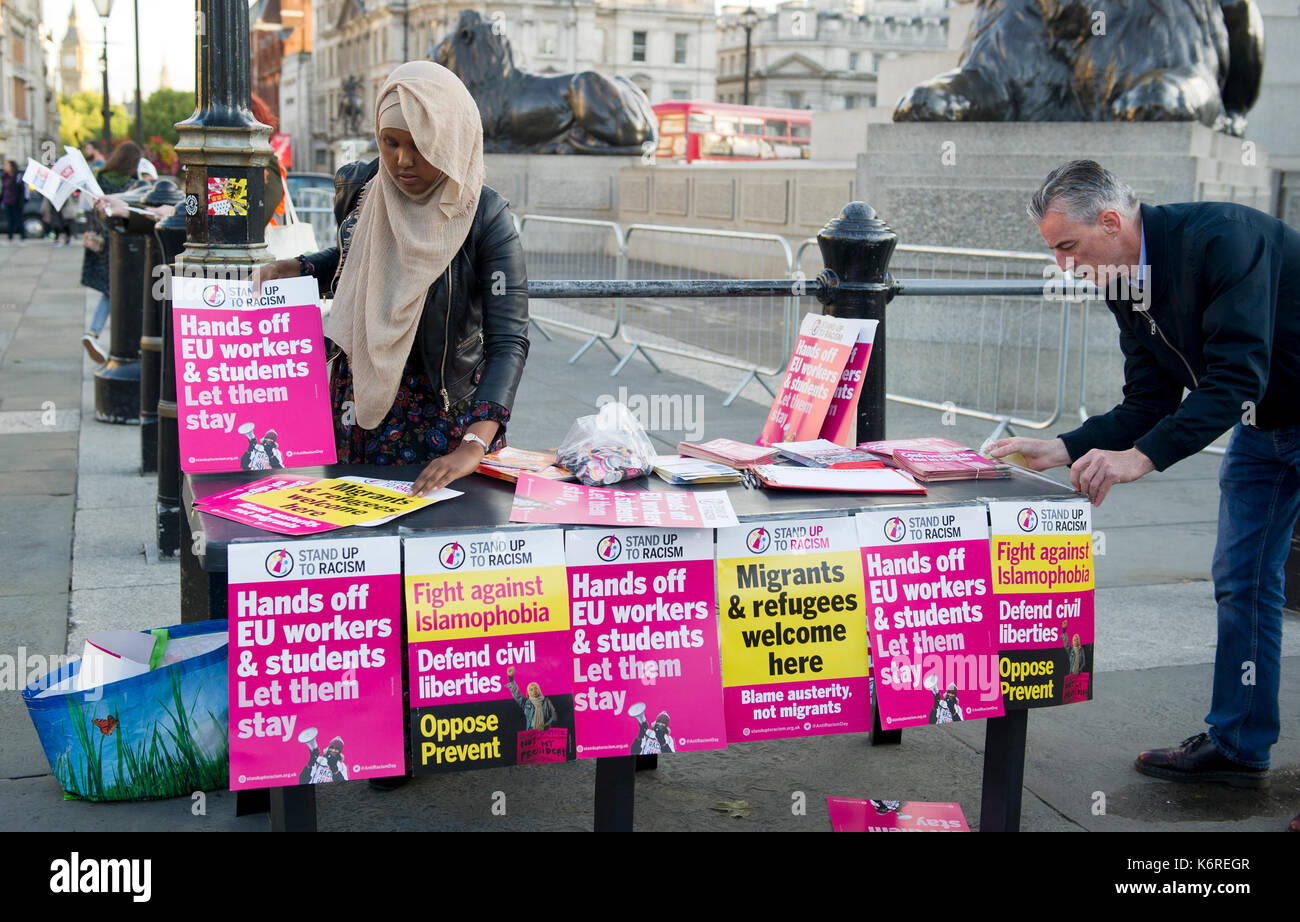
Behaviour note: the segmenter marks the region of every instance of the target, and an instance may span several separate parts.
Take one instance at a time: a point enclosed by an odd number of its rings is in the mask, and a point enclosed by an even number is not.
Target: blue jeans
[[[1206,718],[1212,742],[1223,755],[1252,768],[1268,768],[1270,747],[1279,739],[1279,702],[1284,566],[1290,552],[1292,535],[1300,510],[1300,425],[1264,431],[1238,424],[1232,434],[1219,475],[1221,493],[1217,541],[1212,567],[1218,611],[1218,634],[1211,709]]]
[[[98,337],[104,326],[110,311],[110,302],[107,295],[102,295],[98,303],[90,325],[89,331]]]

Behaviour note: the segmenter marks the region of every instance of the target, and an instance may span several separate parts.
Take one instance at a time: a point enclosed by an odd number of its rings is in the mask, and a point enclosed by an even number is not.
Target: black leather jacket
[[[473,222],[465,243],[447,268],[428,289],[413,349],[420,352],[429,381],[442,396],[445,410],[467,398],[491,402],[511,410],[529,349],[527,277],[522,248],[506,201],[498,192],[484,185]],[[378,159],[368,163],[357,161],[341,167],[335,174],[335,216],[340,229],[334,247],[305,257],[312,264],[323,294],[332,294],[342,250],[346,258],[347,235],[352,222],[345,221],[357,205],[362,188],[378,173]]]

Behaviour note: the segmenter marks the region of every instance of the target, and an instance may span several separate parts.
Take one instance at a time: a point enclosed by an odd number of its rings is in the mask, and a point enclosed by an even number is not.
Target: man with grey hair
[[[1141,752],[1135,766],[1145,774],[1176,781],[1217,781],[1250,788],[1266,786],[1270,747],[1278,740],[1283,571],[1300,508],[1300,234],[1277,219],[1241,205],[1208,202],[1159,206],[1138,203],[1133,191],[1094,161],[1078,160],[1057,167],[1034,196],[1028,210],[1061,267],[1102,287],[1119,327],[1125,379],[1122,403],[1053,440],[1010,438],[995,443],[990,454],[998,458],[1019,451],[1034,470],[1069,464],[1072,485],[1099,506],[1115,484],[1128,483],[1198,452],[1231,427],[1233,433],[1221,467],[1218,538],[1212,566],[1218,610],[1218,634],[1209,729],[1172,748]]]

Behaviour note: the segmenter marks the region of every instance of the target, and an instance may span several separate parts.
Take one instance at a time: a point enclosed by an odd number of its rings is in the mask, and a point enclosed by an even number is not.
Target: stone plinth
[[[1132,186],[1142,200],[1154,204],[1207,200],[1234,201],[1273,214],[1268,153],[1251,143],[1190,123],[892,123],[870,126],[866,150],[857,159],[857,196],[870,204],[897,231],[901,243],[1041,251],[1045,246],[1025,209],[1032,194],[1053,168],[1070,159],[1094,159]]]

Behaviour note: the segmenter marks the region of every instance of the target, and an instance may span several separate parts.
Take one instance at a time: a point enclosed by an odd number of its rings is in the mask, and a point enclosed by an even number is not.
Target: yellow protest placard
[[[261,493],[247,500],[259,506],[304,517],[336,526],[358,525],[414,511],[439,501],[432,497],[416,497],[383,487],[337,479],[323,479],[309,485]]]

